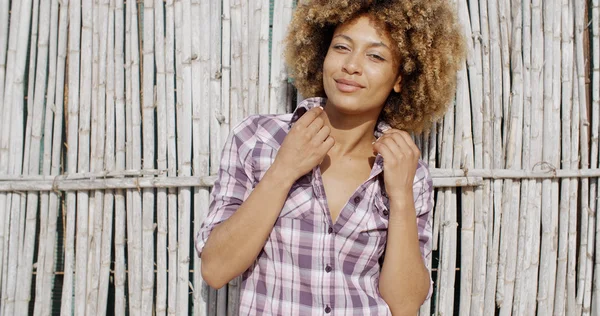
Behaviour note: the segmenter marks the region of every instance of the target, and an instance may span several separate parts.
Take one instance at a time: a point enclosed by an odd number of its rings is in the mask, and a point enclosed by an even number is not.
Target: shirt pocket
[[[381,200],[376,197],[374,203],[374,208],[371,210],[369,218],[366,222],[366,224],[361,233],[367,236],[374,238],[387,238],[388,220],[389,210]]]

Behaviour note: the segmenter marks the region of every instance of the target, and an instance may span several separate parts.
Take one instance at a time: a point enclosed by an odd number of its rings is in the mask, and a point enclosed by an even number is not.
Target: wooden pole
[[[44,138],[43,175],[58,175],[62,142],[62,126],[64,82],[66,47],[67,25],[59,25],[59,2],[52,2],[50,9],[50,26],[48,86]],[[59,204],[56,192],[43,192],[41,202],[41,214],[47,213],[46,234],[40,234],[38,265],[38,273],[36,277],[36,299],[34,307],[34,315],[49,315],[51,307],[51,283],[55,268],[55,263],[56,221]],[[60,5],[60,17],[66,19],[67,7]]]
[[[192,138],[194,146],[193,157],[193,175],[198,176],[206,176],[210,174],[209,166],[210,158],[209,153],[210,131],[208,122],[211,107],[210,100],[210,52],[206,49],[202,49],[210,40],[209,32],[194,32],[192,38],[192,51],[200,57],[194,62],[194,67],[193,114]],[[202,288],[201,261],[193,252],[194,272],[193,301],[194,315],[202,315],[206,313],[206,304],[202,296]],[[199,231],[209,206],[209,192],[207,188],[195,187],[194,192],[194,232]],[[210,29],[210,4],[206,1],[193,3],[194,16],[199,16],[203,18],[194,20],[200,22],[193,29],[202,30]]]
[[[114,88],[115,94],[115,170],[125,170],[126,166],[126,139],[125,112],[126,96],[125,92],[126,88],[125,83],[126,79],[125,68],[124,43],[126,39],[125,35],[124,6],[123,0],[114,0],[115,32],[115,41],[114,50],[115,62],[114,66],[115,76]],[[125,191],[121,189],[115,190],[115,239],[114,243],[115,251],[115,308],[114,312],[117,316],[125,314],[126,308],[126,294],[125,285],[126,279],[125,270],[125,231],[126,212]]]
[[[176,41],[178,54],[177,71],[178,75],[177,92],[179,103],[177,107],[177,131],[178,174],[182,176],[191,176],[192,156],[191,149],[189,145],[192,141],[192,97],[191,40],[189,32],[191,30],[190,1],[175,2],[175,14],[176,37],[182,40]],[[189,266],[190,262],[189,253],[189,244],[190,228],[189,221],[191,217],[190,211],[192,207],[191,202],[191,187],[179,189],[178,222],[178,248],[177,307],[177,315],[188,314],[188,300]]]
[[[575,34],[576,52],[577,82],[579,89],[578,94],[579,98],[580,130],[580,154],[581,160],[580,169],[589,169],[589,150],[588,146],[589,142],[589,120],[585,84],[584,40],[585,24],[586,5],[584,1],[580,0],[575,2],[575,23],[576,30]],[[586,258],[588,237],[589,215],[589,181],[584,178],[581,182],[580,204],[581,216],[581,224],[578,229],[580,243],[579,249],[577,293],[577,308],[576,315],[582,312],[583,305],[587,264],[586,263],[588,259]]]
[[[156,75],[156,107],[157,149],[157,167],[163,170],[167,170],[167,144],[168,140],[167,127],[166,65],[165,52],[165,30],[163,1],[159,0],[154,0],[154,32]],[[156,314],[165,316],[167,310],[167,289],[168,285],[167,280],[167,236],[168,232],[167,225],[167,189],[157,189],[157,203],[156,214],[157,212],[156,267],[157,271],[156,278]],[[163,173],[163,177],[168,176]]]
[[[155,114],[154,73],[155,62],[154,45],[155,32],[154,27],[154,0],[145,0],[143,12],[143,62],[141,75],[143,87],[142,112],[142,127],[143,163],[142,168],[147,169],[153,169],[155,162],[155,125],[154,118]],[[155,269],[154,254],[154,248],[155,244],[154,235],[154,215],[155,211],[154,206],[155,201],[153,188],[143,189],[142,224],[142,306],[141,311],[142,315],[151,315],[154,309],[153,303],[154,293],[154,273]],[[139,150],[139,146],[134,148]]]
[[[572,95],[573,91],[573,39],[573,12],[570,7],[568,0],[562,0],[560,4],[562,33],[561,38],[562,51],[561,56],[561,71],[562,75],[561,79],[562,105],[562,125],[561,132],[562,148],[561,152],[562,156],[562,169],[571,168],[571,149],[572,147],[571,140],[573,101]],[[564,315],[566,312],[567,286],[567,271],[569,244],[569,231],[570,222],[569,209],[571,202],[571,180],[567,179],[561,180],[560,205],[560,211],[558,245],[556,282],[556,289],[554,301],[554,314]]]
[[[165,43],[166,95],[166,121],[168,147],[167,150],[167,157],[168,175],[172,177],[177,175],[177,156],[175,116],[176,111],[175,104],[175,57],[174,53],[175,47],[175,21],[173,1],[167,0],[165,8],[166,10],[165,15],[166,19],[165,34],[166,34]],[[175,315],[177,311],[176,307],[177,303],[177,215],[177,189],[168,189],[167,227],[168,231],[168,284],[167,311],[169,315]]]
[[[72,5],[67,4],[69,9],[69,38],[68,43],[69,47],[68,64],[69,71],[68,76],[68,115],[67,122],[68,126],[67,141],[67,172],[72,173],[77,173],[77,162],[79,111],[79,66],[80,62],[79,58],[80,54],[79,45],[80,41],[81,9],[79,2],[73,2]],[[67,195],[66,237],[65,248],[63,287],[61,305],[61,316],[71,315],[72,311],[74,260],[76,198],[77,194],[70,191]]]
[[[578,223],[578,203],[579,183],[578,179],[573,179],[570,184],[570,195],[568,245],[567,280],[567,288],[566,307],[567,315],[580,315],[581,313],[576,301],[576,292],[577,282],[576,278],[577,258],[576,254],[577,248],[576,244]],[[573,100],[571,124],[571,169],[579,169],[580,137],[580,126],[579,85],[582,83],[578,81],[577,72],[577,67],[574,67],[573,72],[573,91],[572,89]],[[577,8],[576,2],[570,1],[570,9],[573,13],[575,26],[582,24],[576,19],[579,15],[575,9]],[[575,36],[575,42],[574,52],[575,56],[579,50],[579,42]]]
[[[10,63],[7,63],[7,56],[13,56],[8,49],[9,36],[9,17],[10,3],[4,0],[0,5],[0,109],[4,115],[0,121],[2,125],[0,128],[0,174],[8,174],[8,148],[10,117],[11,108],[5,100],[5,84],[11,81],[6,78],[11,74],[6,67],[12,67]],[[10,221],[10,211],[6,206],[8,193],[0,193],[0,219],[4,224],[0,225],[0,292],[1,290],[0,299],[4,301],[6,290],[7,267],[8,253],[8,224]],[[12,27],[10,30],[16,29],[15,21],[19,14],[12,14],[10,17]],[[4,308],[4,304],[0,304],[0,313]],[[18,7],[19,3],[14,3],[12,8]],[[11,39],[15,41],[14,35]]]

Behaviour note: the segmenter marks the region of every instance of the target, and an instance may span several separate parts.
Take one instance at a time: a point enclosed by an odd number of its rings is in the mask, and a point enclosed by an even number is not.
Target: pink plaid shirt
[[[342,210],[336,222],[332,223],[328,208],[320,170],[318,166],[310,173],[297,180],[292,188],[262,252],[241,278],[240,315],[391,315],[390,310],[378,291],[378,284],[383,254],[386,244],[389,209],[389,202],[384,190],[382,157],[378,154],[369,178],[356,190]],[[276,154],[291,126],[301,115],[314,106],[325,106],[326,98],[311,98],[302,102],[293,114],[251,116],[235,127],[224,147],[218,178],[212,191],[212,203],[201,229],[197,235],[195,246],[199,256],[213,228],[230,217],[248,196],[274,161]],[[433,190],[431,177],[425,164],[419,160],[413,187],[421,254],[427,264],[431,255]],[[389,125],[380,121],[375,132],[377,138]],[[429,296],[433,290],[430,285]]]

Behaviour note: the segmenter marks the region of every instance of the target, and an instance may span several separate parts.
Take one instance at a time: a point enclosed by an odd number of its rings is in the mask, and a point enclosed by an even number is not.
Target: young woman
[[[312,97],[303,101],[292,114],[251,116],[234,128],[224,149],[219,174],[212,193],[213,200],[196,242],[196,249],[202,260],[202,276],[211,287],[220,288],[239,275],[243,275],[239,314],[290,315],[390,315],[414,315],[431,292],[430,272],[426,265],[431,252],[433,189],[427,166],[419,160],[420,153],[408,133],[421,131],[442,115],[453,97],[457,71],[463,60],[463,39],[449,0],[315,1],[298,5],[289,29],[286,58],[297,87],[302,95]]]

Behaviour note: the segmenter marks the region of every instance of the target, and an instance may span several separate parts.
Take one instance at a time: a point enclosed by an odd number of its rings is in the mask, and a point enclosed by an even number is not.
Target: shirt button
[[[326,272],[328,273],[332,271],[332,270],[331,266],[327,265],[325,269]]]
[[[388,216],[389,215],[389,211],[388,210],[384,210],[383,212],[384,216]]]
[[[325,309],[325,313],[329,314],[331,312],[331,308],[328,306],[326,306]]]
[[[357,204],[360,202],[361,198],[357,196],[357,197],[354,198],[354,203]]]
[[[328,229],[328,234],[334,233],[333,232],[333,228],[330,226]]]

